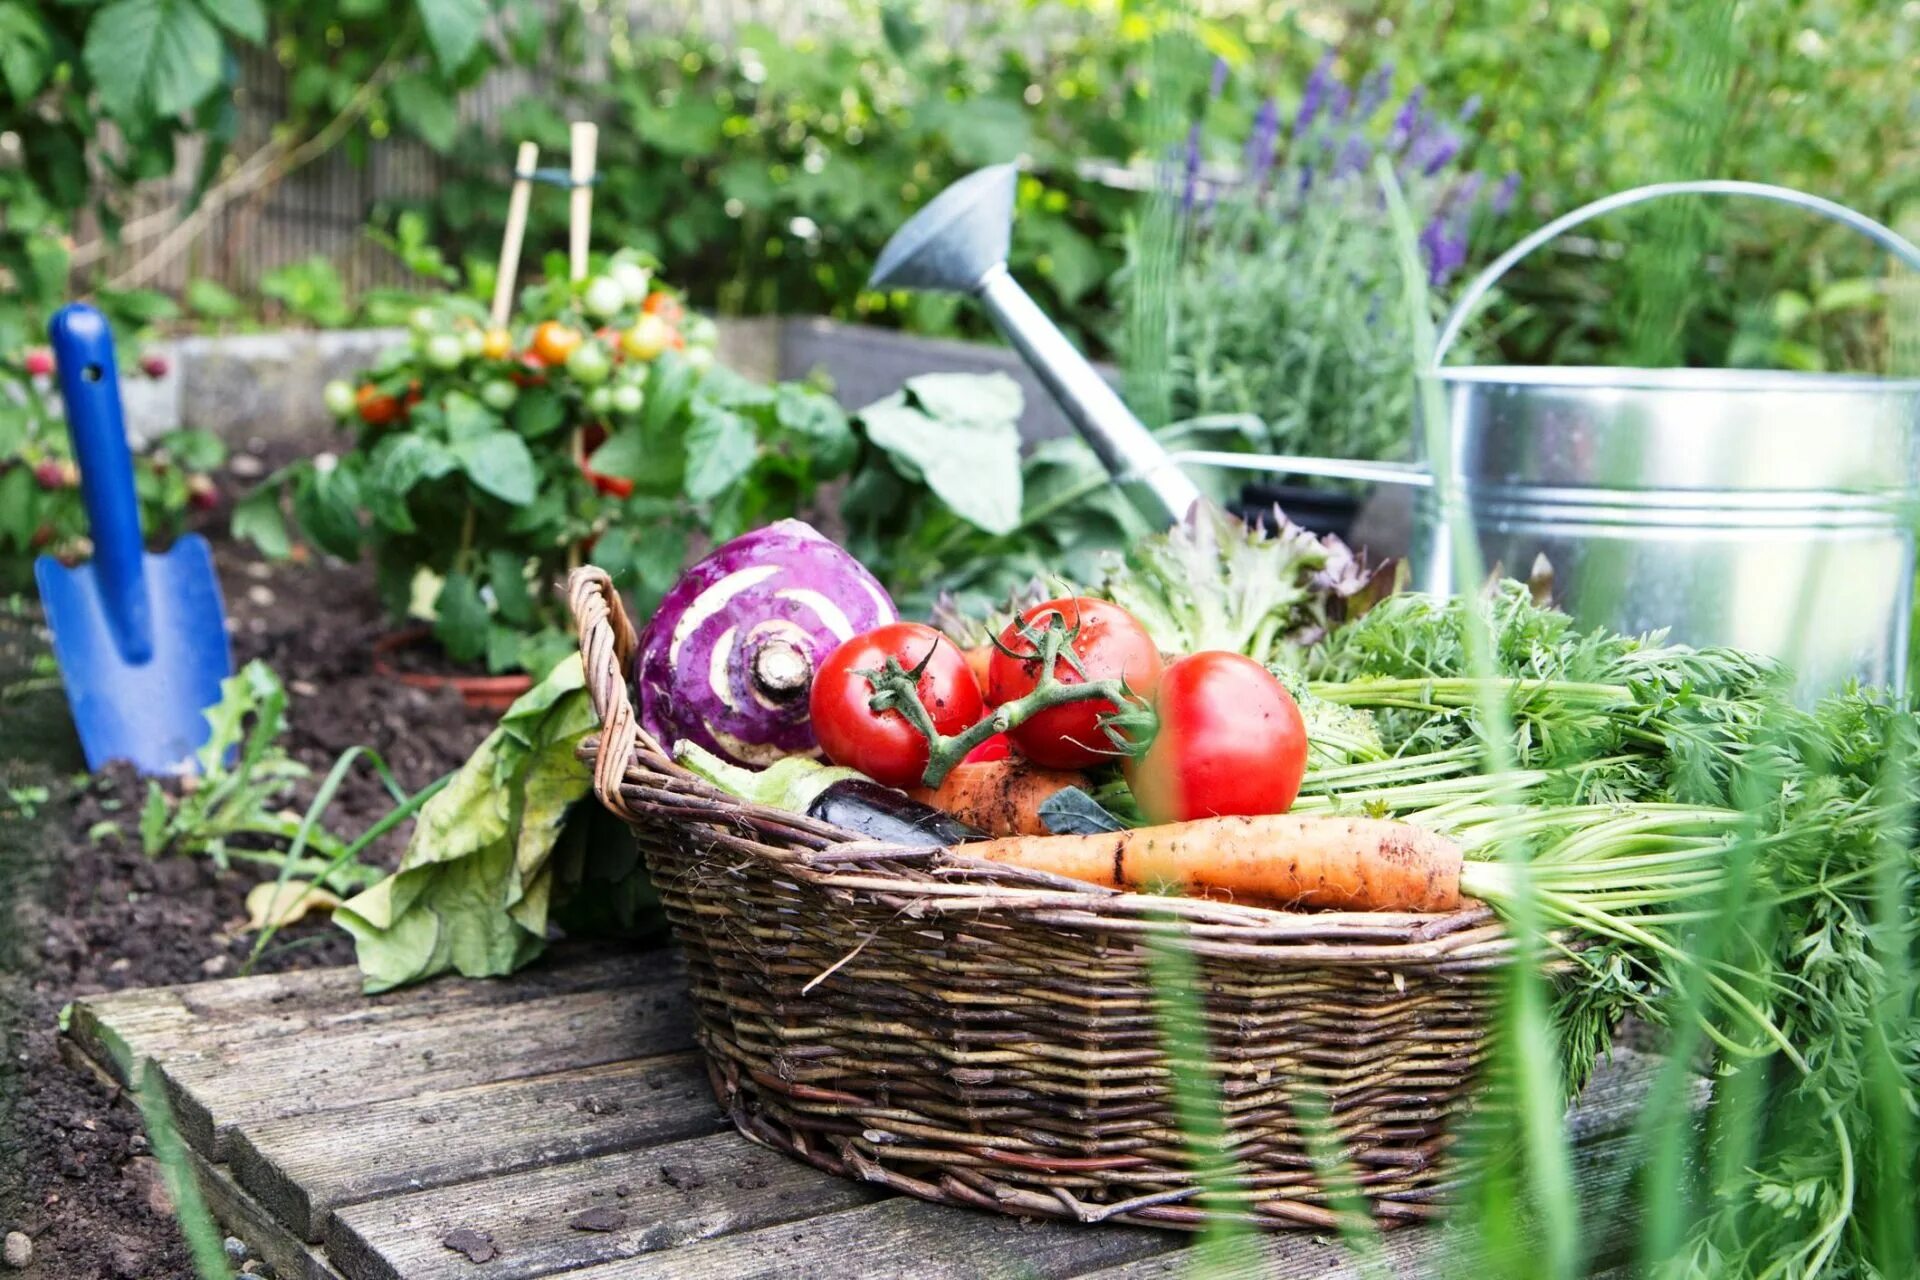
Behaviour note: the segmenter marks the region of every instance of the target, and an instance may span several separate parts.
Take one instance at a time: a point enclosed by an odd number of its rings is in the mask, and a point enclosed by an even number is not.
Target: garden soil
[[[138,1117],[128,1102],[60,1057],[56,1029],[61,1007],[83,994],[234,976],[250,954],[253,939],[242,931],[246,890],[272,872],[242,864],[223,872],[207,859],[143,857],[135,828],[148,783],[122,768],[88,779],[49,660],[36,606],[17,599],[0,608],[0,986],[0,1232],[22,1232],[32,1240],[32,1261],[21,1276],[66,1280],[187,1277],[193,1272]],[[469,711],[455,694],[408,689],[372,673],[369,644],[387,625],[378,611],[370,574],[356,567],[309,561],[269,565],[247,549],[216,541],[216,557],[229,612],[236,663],[262,657],[279,673],[291,693],[287,749],[313,771],[291,806],[303,812],[315,784],[344,750],[358,743],[380,752],[406,788],[416,789],[459,764],[492,726],[496,713]],[[291,927],[276,937],[257,970],[275,971],[351,962],[351,941],[322,917]],[[393,803],[371,770],[359,769],[324,816],[337,834],[357,835]],[[404,832],[391,836],[375,857],[390,865],[403,843]],[[224,511],[206,521],[210,536],[226,526]]]

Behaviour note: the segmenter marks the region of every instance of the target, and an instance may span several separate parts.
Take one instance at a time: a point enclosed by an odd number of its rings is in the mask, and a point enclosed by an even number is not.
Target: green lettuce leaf
[[[472,977],[513,972],[541,954],[557,910],[574,894],[591,892],[599,909],[587,917],[598,931],[644,936],[658,931],[657,907],[629,835],[617,821],[597,822],[589,771],[574,753],[580,740],[597,726],[577,654],[518,700],[444,789],[422,808],[399,870],[337,908],[334,919],[353,936],[366,991],[381,991],[453,970]]]

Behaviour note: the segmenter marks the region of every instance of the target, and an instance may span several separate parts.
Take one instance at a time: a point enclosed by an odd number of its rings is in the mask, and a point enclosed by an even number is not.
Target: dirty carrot
[[[909,790],[911,797],[948,813],[958,819],[994,836],[1045,836],[1050,832],[1038,809],[1044,801],[1063,789],[1086,785],[1084,776],[1076,772],[1046,769],[1015,757],[990,761],[962,763],[954,768],[937,788],[918,787]]]
[[[1393,820],[1303,815],[1210,818],[1095,835],[1004,838],[966,845],[964,854],[1117,888],[1169,890],[1191,896],[1256,904],[1367,911],[1450,911],[1460,907],[1461,848],[1445,836]]]

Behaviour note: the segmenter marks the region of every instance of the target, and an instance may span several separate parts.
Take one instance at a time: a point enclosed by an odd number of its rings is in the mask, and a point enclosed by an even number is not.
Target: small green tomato
[[[593,279],[587,285],[582,300],[583,307],[589,314],[601,319],[611,319],[627,306],[628,295],[617,279],[611,276],[601,276]]]
[[[334,417],[343,419],[353,414],[356,408],[356,395],[355,388],[344,380],[331,380],[323,386],[322,397],[326,408]]]
[[[587,408],[595,415],[604,416],[613,410],[613,389],[605,386],[593,387],[586,397]]]
[[[517,401],[519,390],[514,383],[506,379],[496,379],[486,382],[480,389],[480,398],[484,404],[497,411],[504,412],[512,407]]]
[[[459,336],[462,344],[464,354],[468,359],[480,357],[486,348],[486,335],[480,330],[476,328],[469,328],[461,331]]]
[[[682,325],[682,333],[688,347],[714,347],[717,343],[717,326],[713,320],[703,315],[689,313]]]
[[[594,387],[606,382],[611,373],[611,360],[605,348],[597,341],[584,342],[569,355],[566,361],[566,369],[569,375],[584,385]]]
[[[459,336],[451,333],[440,333],[428,338],[423,349],[424,357],[432,367],[442,370],[450,370],[459,366],[467,356],[465,345]]]
[[[608,272],[622,289],[628,304],[636,307],[645,301],[651,287],[651,272],[636,263],[624,261],[612,264]]]
[[[428,306],[419,306],[410,311],[408,319],[409,327],[417,334],[423,336],[432,335],[442,327],[440,314],[433,308]]]
[[[610,398],[612,410],[623,415],[632,415],[639,412],[644,402],[644,394],[640,386],[630,383],[623,383],[612,388]]]
[[[714,349],[709,346],[689,346],[682,354],[687,365],[697,371],[704,371],[713,364],[715,357]]]

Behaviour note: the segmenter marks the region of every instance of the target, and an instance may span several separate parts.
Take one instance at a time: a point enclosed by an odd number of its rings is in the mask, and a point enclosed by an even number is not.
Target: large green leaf
[[[391,91],[394,110],[402,123],[435,151],[446,152],[453,146],[458,134],[459,121],[454,99],[424,76],[412,76],[397,81]]]
[[[359,521],[360,499],[359,486],[355,474],[344,465],[325,470],[311,469],[303,475],[295,488],[294,507],[295,516],[306,535],[323,550],[344,559],[355,559],[359,553],[363,533]]]
[[[0,80],[18,103],[25,103],[36,94],[52,64],[52,47],[49,33],[41,18],[28,6],[13,0],[0,4]]]
[[[231,519],[231,534],[237,539],[251,542],[270,558],[281,559],[290,553],[291,547],[284,517],[281,512],[279,486],[270,483],[262,485],[236,504]]]
[[[460,464],[449,448],[417,432],[387,438],[373,451],[371,469],[363,494],[369,512],[385,527],[400,533],[412,532],[415,527],[409,507],[408,495],[421,481],[441,478]]]
[[[220,25],[250,43],[259,44],[265,40],[267,29],[267,17],[262,0],[200,0],[201,7]]]
[[[216,27],[192,0],[113,0],[95,14],[87,29],[83,58],[109,113],[127,123],[143,123],[148,117],[172,117],[196,105],[222,82],[223,45]]]
[[[465,573],[457,572],[448,575],[436,600],[433,632],[450,657],[459,662],[471,662],[485,654],[488,634],[489,612],[472,577]]]
[[[476,438],[457,441],[452,449],[462,468],[476,486],[508,503],[517,505],[532,502],[537,488],[536,465],[524,441],[512,431],[501,429]]]
[[[437,61],[444,71],[452,72],[463,65],[478,44],[489,16],[488,0],[417,0],[417,6]]]
[[[860,411],[859,419],[870,440],[886,452],[896,468],[909,480],[922,479],[954,513],[988,533],[1001,534],[1012,531],[1020,522],[1022,499],[1020,444],[1017,422],[1020,400],[1017,386],[1002,376],[933,375],[908,381],[909,394],[897,393]]]
[[[757,444],[752,423],[733,410],[697,403],[687,438],[686,494],[696,502],[708,501],[727,491],[750,471],[757,455]]]

